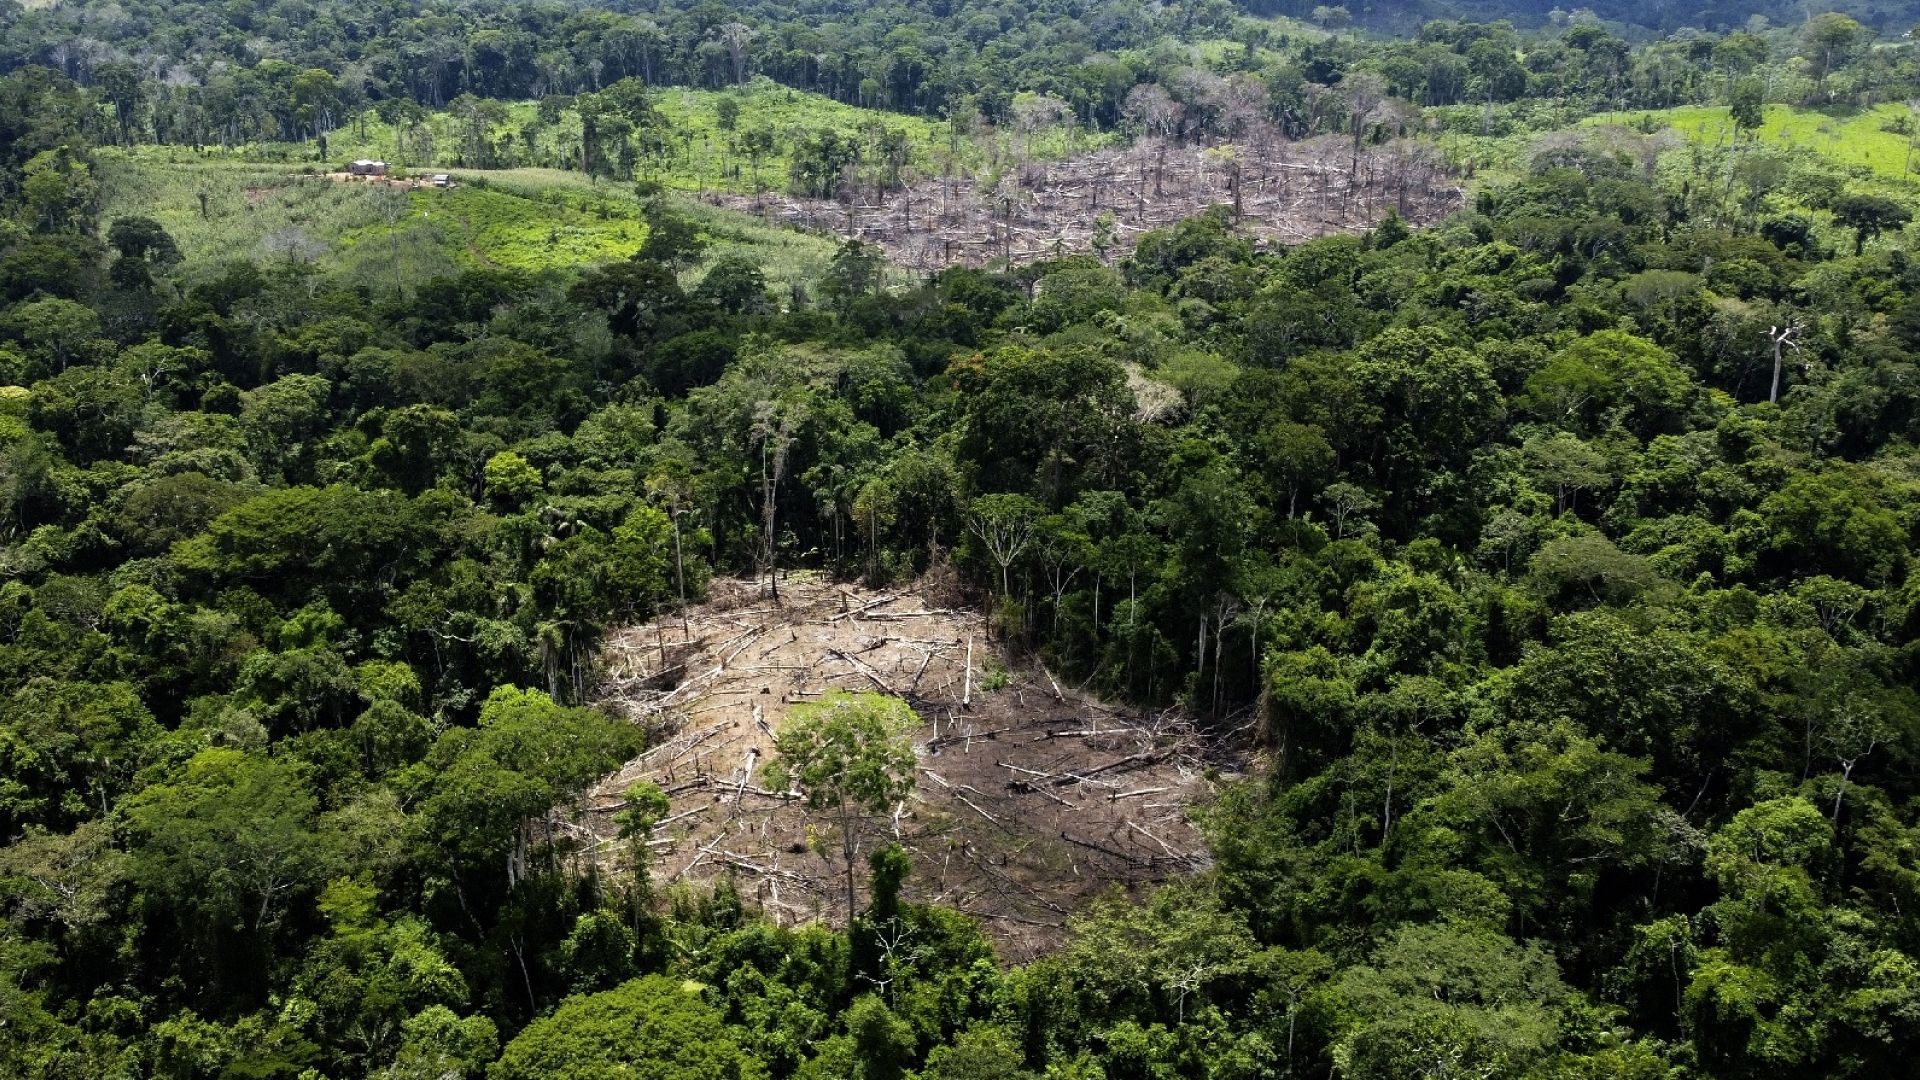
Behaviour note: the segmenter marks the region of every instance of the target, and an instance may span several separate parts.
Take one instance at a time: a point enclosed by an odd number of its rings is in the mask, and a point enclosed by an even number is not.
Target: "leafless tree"
[[[745,81],[749,57],[749,46],[755,35],[754,29],[736,21],[723,24],[715,31],[717,38],[727,51],[734,83],[739,84]]]
[[[759,563],[767,576],[769,595],[778,600],[777,547],[777,510],[778,490],[788,468],[788,453],[806,416],[805,408],[797,403],[766,400],[756,404],[754,421],[750,430],[750,442],[761,456],[761,538]]]
[[[325,245],[311,238],[304,229],[294,226],[272,232],[261,243],[267,255],[284,257],[290,265],[311,263],[325,251]]]
[[[1781,386],[1783,365],[1783,351],[1790,348],[1798,352],[1799,342],[1795,339],[1801,329],[1797,320],[1789,320],[1787,324],[1782,326],[1770,326],[1769,337],[1772,347],[1772,376],[1769,403],[1777,403]]]
[[[1380,111],[1388,100],[1384,80],[1374,72],[1351,72],[1341,83],[1345,90],[1352,147],[1352,170],[1357,171],[1360,148],[1369,128],[1380,116]]]
[[[1070,115],[1068,103],[1058,98],[1043,94],[1024,95],[1013,103],[1012,110],[1015,129],[1022,145],[1017,146],[1015,152],[1024,161],[1032,150],[1032,141],[1037,134],[1060,123]]]
[[[1021,183],[1017,173],[1009,172],[999,178],[997,184],[979,189],[981,194],[991,209],[1000,219],[1000,234],[1002,259],[1011,265],[1012,251],[1013,222],[1016,212],[1030,199],[1030,193]]]
[[[1830,817],[1837,821],[1852,774],[1862,759],[1871,755],[1889,735],[1884,720],[1877,708],[1867,702],[1850,699],[1831,715],[1825,738],[1840,774]]]
[[[1010,498],[987,495],[977,502],[975,512],[968,516],[968,530],[981,541],[1001,572],[1003,597],[1010,596],[1010,568],[1032,541],[1036,517],[1023,505]]]
[[[1249,75],[1235,75],[1228,83],[1224,97],[1222,122],[1225,132],[1230,138],[1255,140],[1256,148],[1264,154],[1273,131],[1272,126],[1264,122],[1269,105],[1269,91],[1263,82]]]
[[[1148,83],[1135,86],[1128,94],[1122,106],[1122,118],[1140,134],[1171,138],[1178,132],[1183,108],[1165,89],[1157,84]]]

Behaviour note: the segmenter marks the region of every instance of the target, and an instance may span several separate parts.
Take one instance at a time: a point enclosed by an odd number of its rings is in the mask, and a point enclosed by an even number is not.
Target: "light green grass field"
[[[656,91],[654,105],[667,123],[671,153],[665,160],[641,160],[638,175],[676,190],[749,192],[784,188],[792,146],[811,134],[830,130],[874,140],[884,131],[904,134],[910,147],[909,172],[932,177],[950,170],[975,174],[994,171],[1020,155],[1051,160],[1105,146],[1113,136],[1089,133],[1071,124],[1054,125],[1032,133],[1003,129],[955,130],[948,122],[858,107],[757,79],[747,85],[719,91],[669,87]],[[317,143],[260,143],[213,152],[226,160],[333,168],[356,158],[384,159],[412,172],[445,171],[476,165],[465,123],[450,110],[426,117],[424,141],[415,134],[405,138],[368,111],[328,134],[324,158]],[[577,117],[564,113],[553,124],[540,124],[535,102],[503,103],[504,121],[489,129],[496,160],[551,175],[557,184],[579,157],[580,132]],[[755,162],[739,150],[742,132],[764,128],[774,136],[774,149]],[[731,97],[739,107],[733,130],[721,129],[718,102]],[[134,154],[164,153],[164,148],[141,147]]]
[[[832,130],[872,140],[884,131],[905,135],[910,149],[908,171],[923,176],[938,176],[949,170],[974,174],[996,170],[1020,155],[1049,161],[1099,148],[1111,141],[1111,135],[1090,133],[1067,123],[1032,132],[985,128],[958,130],[947,122],[848,105],[823,96],[795,90],[761,79],[742,87],[721,91],[667,88],[660,91],[654,103],[670,125],[680,152],[669,168],[649,175],[668,186],[689,190],[751,191],[785,186],[792,146],[812,133]],[[735,149],[742,131],[768,129],[775,137],[775,150],[756,164]],[[740,105],[733,131],[720,128],[718,102],[729,96]]]
[[[1891,124],[1913,113],[1905,104],[1884,104],[1874,109],[1840,113],[1829,113],[1783,105],[1767,105],[1762,126],[1754,134],[1758,144],[1782,148],[1805,148],[1843,165],[1862,166],[1887,179],[1916,179],[1920,157],[1910,136],[1885,129]],[[1723,107],[1688,107],[1646,114],[1665,122],[1698,143],[1723,144],[1732,142],[1733,126],[1729,110]]]
[[[345,232],[374,225],[388,208],[369,189],[330,183],[283,165],[193,160],[190,151],[172,162],[152,153],[128,154],[105,148],[97,153],[103,194],[102,220],[134,215],[153,217],[175,238],[190,269],[238,257],[262,257],[272,237],[304,236],[317,245],[328,246]]]
[[[1102,147],[1112,140],[1110,135],[1090,133],[1065,123],[1029,133],[1003,129],[961,129],[958,136],[949,122],[848,105],[823,96],[787,88],[761,78],[746,85],[723,91],[665,88],[659,92],[655,103],[684,144],[693,146],[682,158],[689,175],[668,177],[673,183],[689,180],[706,189],[751,187],[751,176],[721,184],[718,165],[730,161],[747,173],[749,164],[727,148],[728,139],[739,132],[765,127],[775,133],[777,144],[774,156],[761,160],[761,184],[779,188],[785,181],[789,147],[807,134],[828,130],[869,135],[888,130],[906,135],[912,150],[910,168],[931,176],[950,165],[969,172],[990,169],[1019,152],[1048,161]],[[734,133],[720,130],[717,104],[724,97],[733,97],[740,107]]]
[[[406,193],[408,215],[434,226],[454,262],[534,271],[556,266],[597,264],[625,258],[637,251],[646,232],[635,203],[621,206],[606,201],[582,206],[577,197],[541,198],[466,182],[448,190],[422,189]],[[347,233],[340,238],[343,248],[350,249],[368,241],[375,243],[391,229],[382,221]]]
[[[466,267],[491,266],[531,271],[598,264],[625,258],[638,250],[646,231],[631,185],[592,182],[576,173],[544,169],[454,170],[455,188],[410,190],[328,180],[296,165],[200,159],[189,150],[162,153],[149,148],[133,155],[107,150],[100,152],[105,219],[138,214],[156,218],[180,244],[189,277],[207,274],[231,258],[300,259],[403,287]],[[711,257],[731,253],[749,256],[777,288],[812,284],[835,251],[832,240],[770,226],[756,218],[677,197],[676,205],[699,223]],[[704,272],[696,267],[687,274],[691,282]]]
[[[133,156],[102,153],[106,219],[138,213],[155,218],[175,237],[189,265],[203,265],[234,257],[303,257],[340,267],[371,256],[404,268],[415,277],[467,265],[488,265],[533,270],[559,265],[605,262],[633,254],[645,235],[634,198],[539,183],[536,178],[507,177],[503,186],[470,182],[448,190],[406,190],[365,183],[339,183],[283,165],[225,161],[165,160],[152,153]],[[378,256],[359,250],[378,237]]]
[[[1470,104],[1429,107],[1425,114],[1437,125],[1434,141],[1450,162],[1468,174],[1469,188],[1497,187],[1526,175],[1529,160],[1540,138],[1548,132],[1578,124],[1581,118],[1572,110],[1532,100],[1491,106]]]
[[[1516,181],[1526,174],[1526,164],[1531,147],[1540,136],[1532,132],[1502,136],[1487,136],[1458,132],[1443,132],[1435,136],[1435,142],[1444,156],[1458,168],[1473,171],[1467,182],[1470,191],[1499,186]]]

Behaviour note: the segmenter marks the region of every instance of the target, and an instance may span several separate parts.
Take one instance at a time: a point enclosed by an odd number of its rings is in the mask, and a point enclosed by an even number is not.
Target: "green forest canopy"
[[[817,50],[808,25],[707,6],[668,15],[680,46],[613,44],[631,15],[507,4],[472,28],[450,14],[351,20],[331,11],[185,8],[103,24],[126,66],[59,44],[76,8],[5,9],[10,72],[0,77],[0,1069],[0,1078],[727,1077],[753,1078],[1757,1077],[1903,1075],[1920,1034],[1920,698],[1916,698],[1920,288],[1910,180],[1765,136],[1774,108],[1833,118],[1918,94],[1914,49],[1837,20],[1635,43],[1586,17],[1537,35],[1499,24],[1433,23],[1407,39],[1272,33],[1236,50],[1175,49],[1249,24],[1226,6],[914,14],[985,45],[915,69],[859,32]],[[873,251],[841,246],[806,288],[771,291],[761,266],[660,202],[633,257],[395,276],[375,267],[189,248],[145,214],[110,215],[111,148],[308,140],[369,110],[563,94],[556,114],[649,117],[646,78],[725,86],[749,74],[718,32],[751,16],[747,68],[860,105],[947,117],[961,95],[996,117],[989,85],[1059,94],[1085,126],[1115,128],[1133,85],[1162,80],[1204,105],[1194,57],[1264,88],[1263,115],[1292,136],[1351,131],[1355,101],[1395,100],[1477,173],[1471,208],[1418,233],[1391,216],[1366,233],[1266,250],[1236,235],[1225,207],[1141,239],[1129,255],[944,272],[886,289]],[[853,926],[780,928],[730,890],[661,889],[639,874],[658,798],[634,793],[628,852],[587,874],[546,819],[643,747],[637,729],[589,707],[605,633],[678,604],[711,576],[802,565],[885,584],[951,566],[1010,646],[1119,701],[1179,707],[1206,724],[1254,718],[1261,769],[1200,811],[1215,865],[1140,899],[1096,903],[1054,956],[1005,968],[979,925],[914,895],[898,853],[876,850]],[[257,41],[284,55],[172,78],[151,64]],[[1637,109],[1717,109],[1729,128],[1683,141]]]

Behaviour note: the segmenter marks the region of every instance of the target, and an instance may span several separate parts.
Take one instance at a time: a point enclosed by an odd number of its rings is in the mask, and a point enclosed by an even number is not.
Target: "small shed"
[[[350,162],[348,169],[349,175],[360,176],[372,176],[383,177],[387,175],[389,166],[387,162],[375,160],[361,159]]]

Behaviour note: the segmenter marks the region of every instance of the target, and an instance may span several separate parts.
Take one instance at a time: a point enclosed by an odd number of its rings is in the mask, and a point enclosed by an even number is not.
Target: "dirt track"
[[[594,788],[574,828],[590,833],[601,866],[621,859],[613,817],[633,781],[650,778],[667,791],[673,805],[652,847],[655,877],[662,885],[734,874],[743,897],[782,921],[845,920],[838,844],[809,846],[808,834],[835,836],[830,819],[809,814],[790,793],[766,790],[761,773],[788,708],[835,689],[880,691],[905,697],[922,717],[916,792],[891,815],[864,822],[860,851],[895,838],[915,857],[908,897],[939,902],[980,917],[1009,960],[1026,959],[1057,944],[1067,916],[1081,901],[1118,883],[1129,888],[1206,865],[1206,851],[1186,812],[1211,794],[1202,741],[1177,716],[1121,711],[1056,683],[1043,668],[1008,663],[977,613],[917,591],[875,592],[798,576],[783,583],[777,606],[745,582],[716,582],[713,600],[689,613],[685,632],[678,617],[624,631],[612,641],[602,704],[656,730],[655,747]]]

